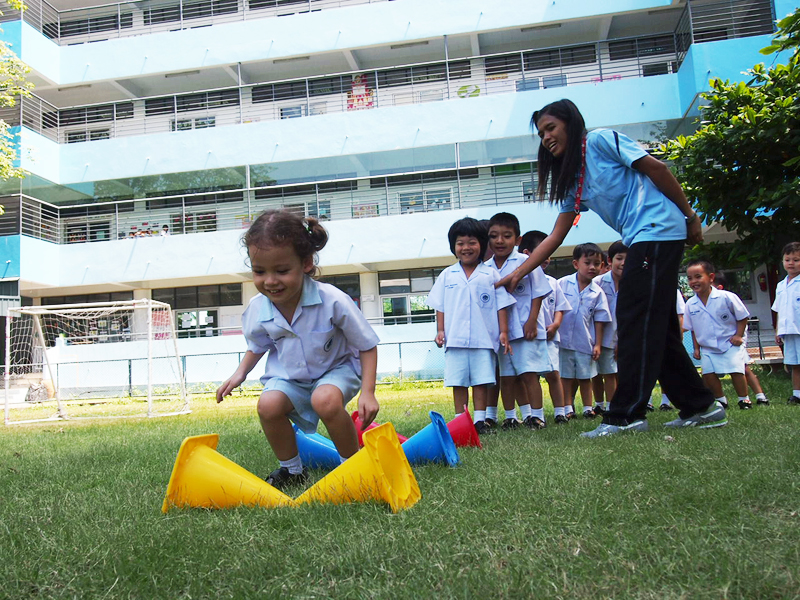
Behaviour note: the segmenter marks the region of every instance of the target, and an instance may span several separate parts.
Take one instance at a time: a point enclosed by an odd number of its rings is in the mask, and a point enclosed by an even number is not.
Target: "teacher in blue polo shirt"
[[[628,249],[616,309],[618,324],[618,388],[598,428],[581,435],[593,438],[629,431],[647,431],[646,407],[656,380],[660,381],[663,391],[680,411],[677,419],[666,424],[671,427],[718,427],[727,423],[726,412],[704,385],[683,345],[675,305],[675,291],[678,285],[678,271],[686,241],[693,244],[702,241],[701,222],[689,204],[678,181],[664,164],[652,157],[630,138],[611,130],[599,129],[587,133],[584,119],[574,103],[564,98],[533,113],[531,123],[541,139],[538,155],[538,197],[560,206],[561,210],[551,234],[535,249],[526,262],[497,284],[513,289],[521,278],[545,261],[562,243],[582,211],[592,209],[607,224],[618,232]]]

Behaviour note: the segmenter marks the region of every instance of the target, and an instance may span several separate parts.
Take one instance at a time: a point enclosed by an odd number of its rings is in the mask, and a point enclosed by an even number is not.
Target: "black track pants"
[[[645,417],[647,404],[656,381],[660,381],[663,391],[680,411],[679,416],[684,418],[706,410],[714,400],[713,394],[705,386],[683,345],[676,310],[676,292],[678,284],[678,270],[684,247],[684,241],[634,243],[628,250],[617,302],[616,313],[618,324],[618,388],[603,419],[604,424],[623,425]]]

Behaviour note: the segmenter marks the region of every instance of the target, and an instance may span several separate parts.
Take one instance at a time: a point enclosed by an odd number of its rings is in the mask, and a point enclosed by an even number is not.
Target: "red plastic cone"
[[[446,424],[454,442],[457,447],[476,446],[474,447],[483,448],[469,412],[465,407],[465,411]]]
[[[357,433],[358,437],[359,446],[362,447],[364,446],[362,435],[363,434],[361,421],[359,417],[358,411],[354,411],[351,416],[356,428]],[[397,436],[400,444],[404,443],[408,438],[398,433],[397,432]],[[379,425],[379,423],[373,422],[367,427],[365,431],[371,430]]]

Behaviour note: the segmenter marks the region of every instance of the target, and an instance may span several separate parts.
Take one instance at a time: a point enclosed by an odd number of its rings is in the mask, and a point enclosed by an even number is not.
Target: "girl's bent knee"
[[[265,392],[260,397],[257,404],[257,413],[261,419],[270,420],[278,418],[285,418],[286,415],[294,409],[288,398],[282,392]]]

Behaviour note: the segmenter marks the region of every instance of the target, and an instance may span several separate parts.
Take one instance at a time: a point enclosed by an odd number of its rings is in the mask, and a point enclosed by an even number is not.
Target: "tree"
[[[14,53],[5,42],[0,41],[0,107],[11,107],[15,105],[17,97],[29,95],[32,84],[25,79],[30,70]],[[0,118],[0,179],[6,180],[12,177],[22,177],[26,174],[24,170],[14,166],[14,162],[16,158],[16,150],[13,136],[8,132],[9,126],[4,120]],[[14,9],[24,10],[23,0],[7,0]],[[0,204],[0,216],[4,211]]]
[[[781,245],[787,241],[800,239],[800,86],[800,8],[777,23],[778,29],[772,45],[762,50],[763,55],[792,49],[788,64],[775,64],[767,69],[762,62],[746,72],[751,78],[748,82],[710,81],[711,90],[700,95],[708,104],[701,107],[700,127],[692,136],[679,136],[660,147],[660,155],[674,162],[688,197],[707,222],[718,222],[738,234],[738,241],[727,249],[729,263],[744,263],[753,266],[775,263]],[[705,248],[718,254],[720,248]]]

